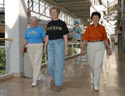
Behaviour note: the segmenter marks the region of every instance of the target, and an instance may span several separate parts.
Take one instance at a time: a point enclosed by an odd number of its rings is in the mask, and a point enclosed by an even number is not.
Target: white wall
[[[26,30],[27,22],[27,13],[26,9],[27,9],[26,5],[27,1],[26,3],[27,0],[6,0],[5,3],[6,7],[5,12],[5,34],[6,38],[13,38],[13,40],[10,45],[9,52],[9,63],[8,61],[9,67],[9,73],[20,73],[24,71],[24,66],[23,57],[20,53],[20,51],[22,47],[23,42],[24,34]]]

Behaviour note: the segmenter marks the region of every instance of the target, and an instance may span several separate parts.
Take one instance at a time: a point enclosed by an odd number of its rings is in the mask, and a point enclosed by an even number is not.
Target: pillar
[[[27,26],[27,10],[26,12],[27,8],[27,3],[26,1],[28,0],[6,0],[5,3],[6,7],[5,8],[5,37],[8,38],[13,38],[13,40],[9,45],[9,53],[7,54],[9,59],[8,60],[8,72],[10,73],[19,74],[24,72],[24,62],[23,57],[20,52],[21,48],[22,48],[24,36]],[[8,44],[8,42],[5,43]]]

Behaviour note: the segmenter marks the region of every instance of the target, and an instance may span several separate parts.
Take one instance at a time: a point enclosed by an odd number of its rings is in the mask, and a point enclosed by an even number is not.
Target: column
[[[9,45],[9,54],[8,59],[9,57],[8,65],[9,73],[19,74],[24,72],[24,62],[23,57],[20,52],[21,48],[22,48],[24,36],[27,26],[27,5],[26,7],[27,2],[26,1],[28,0],[6,0],[5,3],[6,7],[5,8],[5,37],[8,38],[13,38],[13,40]]]

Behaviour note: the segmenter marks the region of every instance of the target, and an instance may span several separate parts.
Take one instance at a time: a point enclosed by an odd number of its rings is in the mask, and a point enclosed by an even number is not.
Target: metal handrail
[[[9,48],[9,46],[0,46],[0,48]]]
[[[11,38],[0,38],[0,41],[13,41],[13,39]]]

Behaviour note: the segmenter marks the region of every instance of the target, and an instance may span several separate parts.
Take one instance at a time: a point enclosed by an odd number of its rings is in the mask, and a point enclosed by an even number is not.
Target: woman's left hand
[[[112,53],[111,49],[107,49],[108,53],[108,55],[111,55]]]
[[[66,47],[65,52],[65,56],[69,55],[68,54],[68,49]]]

